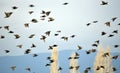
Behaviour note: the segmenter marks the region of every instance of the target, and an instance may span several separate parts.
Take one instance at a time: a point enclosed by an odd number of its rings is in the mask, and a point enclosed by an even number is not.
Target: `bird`
[[[17,6],[13,6],[12,9],[17,9],[18,7]]]
[[[60,38],[64,40],[64,41],[68,41],[68,37],[63,36],[63,37]]]
[[[101,66],[99,67],[105,69],[105,67],[103,66]]]
[[[42,34],[40,39],[44,41],[44,43],[47,37],[43,35]]]
[[[37,54],[33,54],[33,57],[37,57],[38,55]]]
[[[20,35],[16,34],[15,35],[14,33],[15,39],[19,39],[20,37]]]
[[[70,65],[69,69],[73,69],[75,67],[71,66]]]
[[[16,68],[16,66],[11,66],[10,68],[14,71]]]
[[[52,57],[47,57],[48,60],[52,59],[50,58]]]
[[[3,26],[0,26],[0,30],[2,27]]]
[[[114,67],[112,67],[113,71],[114,71],[118,70]]]
[[[50,61],[49,59],[50,63],[53,63],[55,61],[51,59]]]
[[[47,31],[44,33],[48,36],[49,36],[51,31]]]
[[[0,39],[4,39],[5,37],[6,36],[2,35],[1,34]]]
[[[88,73],[88,69],[87,71],[85,68],[84,73]]]
[[[25,69],[30,72],[31,72],[31,69],[28,67]]]
[[[49,11],[45,12],[46,16],[49,16],[51,12],[52,11]]]
[[[34,11],[28,11],[29,15],[30,14],[34,13]]]
[[[95,43],[99,44],[100,41],[98,40],[96,40]]]
[[[58,71],[62,70],[62,67],[60,67],[59,66]]]
[[[29,7],[34,7],[34,5],[32,4],[30,4]]]
[[[10,31],[7,33],[14,33],[14,31]]]
[[[7,50],[3,50],[6,52],[4,53],[9,53],[11,51]]]
[[[29,54],[31,51],[31,49],[26,49],[24,53],[25,54]]]
[[[80,55],[76,52],[75,51],[75,56],[79,56]]]
[[[102,33],[101,31],[101,34],[102,36],[106,34],[107,33],[103,31]]]
[[[50,66],[50,64],[46,64],[45,66],[48,67],[46,66]]]
[[[109,55],[111,54],[107,52],[103,54],[103,57],[111,56]]]
[[[113,34],[109,34],[108,38],[109,37],[113,37],[114,35]]]
[[[91,67],[87,67],[86,70],[90,71],[91,69]]]
[[[111,20],[114,22],[117,18],[118,17],[113,17]]]
[[[100,68],[101,67],[97,66],[96,70],[100,70]]]
[[[119,56],[120,55],[116,55],[111,58],[115,60],[119,57]]]
[[[108,2],[102,1],[103,2],[99,5],[108,5]]]
[[[99,21],[93,21],[93,23],[97,23]]]
[[[94,47],[97,47],[99,45],[95,43],[91,45]]]
[[[105,22],[105,25],[110,27],[110,22],[108,21],[109,22]]]
[[[68,60],[72,59],[72,57],[69,57]]]
[[[66,2],[64,3],[63,4],[63,5],[67,5],[69,3]]]
[[[118,31],[119,30],[115,30],[111,33],[116,33],[117,35]]]
[[[52,50],[54,48],[51,46],[49,46],[48,50]]]
[[[91,52],[94,52],[92,53],[96,52],[96,49],[92,49]]]
[[[75,57],[73,58],[75,59],[79,59],[79,57],[77,56]]]
[[[31,22],[36,23],[38,22],[38,20],[33,18],[31,21]]]
[[[55,31],[59,33],[62,31],[60,30]]]
[[[14,13],[12,12],[4,12],[5,16],[4,18],[8,18]]]
[[[27,38],[33,38],[35,35],[36,34],[32,34]]]
[[[80,50],[83,48],[79,45],[77,46],[79,51]]]
[[[119,45],[114,45],[115,48],[119,47]]]
[[[69,37],[73,38],[77,35],[72,35]]]
[[[9,30],[9,26],[4,26],[4,29]]]
[[[27,29],[29,27],[29,23],[25,23],[24,25]]]
[[[91,52],[91,50],[86,50],[86,54],[90,54]]]
[[[36,45],[32,43],[31,48],[35,48],[36,46]]]
[[[60,34],[54,34],[54,36],[58,36]]]
[[[48,20],[48,22],[56,20],[52,17],[49,17]]]
[[[19,45],[17,45],[17,47],[22,48],[23,45],[21,44]]]
[[[92,23],[88,23],[86,25],[88,26]]]
[[[76,68],[75,66],[76,70],[78,70],[80,66],[76,66]]]
[[[41,14],[45,14],[46,13],[43,9]]]

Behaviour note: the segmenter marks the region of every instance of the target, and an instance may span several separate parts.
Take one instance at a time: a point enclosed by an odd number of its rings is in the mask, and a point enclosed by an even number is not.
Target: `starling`
[[[12,12],[3,12],[5,13],[5,17],[3,18],[8,18],[14,13]]]

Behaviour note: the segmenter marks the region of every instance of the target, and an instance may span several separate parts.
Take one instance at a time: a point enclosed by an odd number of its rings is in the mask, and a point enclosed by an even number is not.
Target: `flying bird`
[[[83,48],[79,45],[77,46],[79,51],[80,50]]]
[[[88,23],[86,25],[88,26],[92,23]]]
[[[77,35],[72,35],[69,37],[73,38]]]
[[[5,16],[4,18],[8,18],[14,13],[12,12],[4,12]]]
[[[31,69],[28,67],[25,69],[30,72],[31,72]]]
[[[19,45],[17,45],[17,47],[22,48],[23,45],[21,44]]]
[[[21,37],[17,34],[14,34],[15,38],[15,39],[19,39]]]
[[[102,1],[103,2],[99,5],[108,5],[108,2]]]
[[[120,45],[114,45],[115,48],[118,48]]]
[[[37,57],[38,55],[37,54],[33,54],[33,57]]]
[[[4,53],[9,53],[11,51],[7,50],[3,50],[6,52]]]
[[[51,31],[48,31],[44,33],[47,34],[45,35],[49,36]]]
[[[103,31],[102,33],[101,31],[101,34],[102,36],[106,34],[107,33]]]
[[[14,71],[16,68],[16,66],[11,66],[10,68]]]
[[[117,35],[118,31],[119,30],[115,30],[111,33],[116,33]]]
[[[34,7],[34,5],[32,4],[30,4],[29,7]]]
[[[119,56],[120,55],[116,55],[111,58],[115,60],[119,57]]]
[[[105,22],[105,25],[110,27],[110,22]]]
[[[1,34],[0,39],[4,39],[6,37],[2,35]]]
[[[24,25],[27,29],[29,27],[29,23],[25,23]]]
[[[31,49],[26,49],[28,50],[25,50],[24,54],[29,54],[31,51]]]
[[[44,43],[47,37],[43,35],[42,34],[40,39],[44,41]]]
[[[52,11],[49,11],[45,12],[46,16],[49,16],[51,12]]]
[[[107,37],[113,37],[115,35],[111,34]]]
[[[35,35],[36,34],[32,34],[27,38],[33,38]]]
[[[35,48],[37,46],[34,44],[32,44],[31,48]]]
[[[7,33],[14,33],[14,31],[10,31]]]
[[[9,30],[9,26],[4,26],[4,29]]]
[[[30,11],[27,13],[31,14],[35,12],[34,11]]]
[[[52,17],[49,17],[48,20],[48,22],[56,20]]]
[[[69,3],[66,2],[64,3],[63,4],[63,5],[67,5]]]
[[[118,17],[113,17],[111,20],[114,22],[117,18]]]
[[[59,66],[58,71],[62,70],[62,67],[60,67]]]
[[[36,23],[39,21],[36,19],[32,19],[31,22]]]
[[[13,6],[12,9],[17,9],[18,7],[17,6]]]

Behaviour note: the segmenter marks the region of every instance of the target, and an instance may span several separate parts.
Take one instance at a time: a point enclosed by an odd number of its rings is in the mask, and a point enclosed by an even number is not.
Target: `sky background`
[[[4,29],[5,28],[0,29],[0,35],[4,35],[6,39],[0,39],[0,56],[3,56],[8,55],[6,56],[24,55],[24,51],[27,49],[32,49],[31,53],[33,53],[49,52],[48,49],[49,45],[57,44],[60,51],[61,50],[76,50],[78,45],[82,46],[83,50],[95,48],[96,49],[98,48],[90,46],[97,40],[100,40],[100,45],[101,43],[104,47],[109,46],[112,48],[112,51],[119,52],[120,50],[119,51],[120,48],[116,48],[112,47],[116,44],[119,45],[120,36],[119,32],[120,30],[120,26],[118,26],[118,23],[120,23],[120,11],[119,9],[120,5],[120,1],[118,0],[107,0],[108,4],[108,5],[103,6],[99,5],[101,4],[101,0],[73,0],[46,0],[0,0],[0,26],[5,27],[3,26],[9,25],[10,30],[14,31],[14,33],[12,34],[8,33],[8,31]],[[56,19],[52,22],[48,22],[47,19],[44,21],[40,20],[40,18],[42,10],[48,11],[52,11],[51,12],[50,16],[54,18]],[[50,30],[51,31],[51,35],[47,38],[45,44],[40,38],[42,34],[43,36],[45,32]],[[71,38],[66,42],[59,38],[63,37],[61,36],[65,36],[69,37],[73,34],[77,36],[75,38]],[[118,35],[117,33],[114,37],[108,38],[107,36],[112,33],[113,30],[118,30]],[[8,18],[4,18],[5,16],[4,12],[9,12],[11,11],[14,13]],[[53,37],[57,30],[61,30],[61,32],[58,37]],[[108,21],[112,22],[111,23],[111,27],[107,27],[104,23]],[[39,23],[32,23],[30,20],[34,18],[37,19]],[[19,34],[21,37],[18,39],[14,39],[14,34]],[[23,48],[19,50],[19,48],[15,46],[19,44],[23,44]],[[28,28],[24,28],[24,23],[30,23]],[[105,31],[107,33],[105,36],[101,36],[101,31]],[[37,47],[33,49],[31,48],[30,47],[33,42]],[[35,34],[35,36],[31,39],[28,38],[29,34],[30,36],[31,34]],[[13,11],[12,7],[17,5],[18,9],[14,10]],[[7,55],[4,50],[6,49],[11,51]],[[27,11],[31,11],[33,9],[34,13],[30,15]],[[111,19],[114,17],[118,17],[113,23]],[[87,22],[92,24],[90,26],[86,26]],[[66,2],[70,3],[67,5],[61,5]],[[30,4],[32,4],[36,7],[29,7]],[[98,21],[98,23],[91,23],[94,21]]]

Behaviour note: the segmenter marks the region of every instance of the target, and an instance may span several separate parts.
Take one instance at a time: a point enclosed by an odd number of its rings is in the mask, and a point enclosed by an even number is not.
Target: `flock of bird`
[[[46,11],[42,10],[40,14],[41,14],[40,19],[40,20],[44,21],[46,18],[48,22],[51,22],[55,20],[53,16],[52,18],[50,15],[52,11]],[[0,30],[4,29],[8,31],[8,33],[13,34],[13,36],[16,38],[14,39],[19,39],[21,36],[10,29],[9,27],[12,27],[8,25],[5,26],[0,26]],[[45,44],[47,37],[49,37],[51,35],[51,31],[47,31],[42,35],[41,35],[39,39],[43,41]],[[106,27],[111,27],[111,22],[115,22],[116,21],[118,17],[112,17],[114,18],[110,18],[112,19],[104,23]],[[66,43],[69,39],[70,38],[75,38],[77,35],[74,34],[70,36],[61,36],[60,39],[64,40]],[[119,31],[120,30],[114,30],[106,37],[114,37],[114,35],[117,35]],[[4,12],[5,16],[4,18],[8,19],[9,18],[13,15],[13,12]],[[84,51],[86,52],[86,54],[94,53],[98,50],[94,49],[92,49]],[[96,40],[91,46],[96,47],[98,47],[99,43],[100,45],[100,40]],[[48,58],[46,59],[50,61],[50,63],[45,65],[46,67],[52,65],[50,64],[54,62],[55,61],[50,58],[52,57],[47,57]],[[54,36],[59,36],[59,35],[61,32],[61,30],[57,30],[55,34],[54,32]],[[31,49],[26,49],[24,52],[24,54],[27,54],[31,53]],[[91,67],[87,67],[84,71],[84,73],[88,73],[91,69]],[[34,18],[30,20],[32,23],[38,23],[38,20]],[[103,31],[99,34],[102,36],[108,35],[107,34],[107,32]],[[98,21],[94,21],[91,23],[88,23],[85,25],[89,27],[92,23],[99,23],[98,22]],[[57,46],[56,44],[48,47],[48,50],[52,50],[54,46],[55,47]],[[102,1],[100,5],[108,5],[108,2]],[[79,48],[76,50],[81,50],[83,49],[82,46],[78,45],[75,47]],[[27,37],[31,39],[32,38],[36,35],[35,34],[31,34]],[[0,40],[5,39],[6,36],[2,35],[0,35]],[[75,55],[74,59],[79,59],[79,55],[76,51],[76,57]],[[25,23],[24,26],[25,28],[29,28],[29,23]],[[16,47],[21,48],[24,46],[22,44],[18,44],[17,46],[16,44]],[[36,46],[33,42],[31,45],[31,48],[36,48]],[[111,58],[115,60],[118,58],[118,55],[116,55]],[[31,72],[31,71],[30,67],[27,67],[24,69],[28,71]],[[14,71],[16,68],[16,66],[11,66],[10,68]],[[15,10],[19,8],[17,6],[13,6],[12,9]],[[5,51],[4,49],[5,53],[9,53],[11,51],[7,49]],[[30,15],[34,13],[34,11],[30,11],[28,12]],[[118,48],[120,45],[116,44],[118,45],[114,45],[114,48]],[[33,54],[33,57],[37,57],[39,55],[37,54]],[[107,55],[110,56],[108,55],[110,54],[106,53],[102,56],[106,57]],[[70,4],[66,2],[61,5],[66,5]],[[98,67],[97,70],[99,70],[101,68],[105,68],[102,66],[100,67]],[[62,70],[64,68],[60,67],[59,66],[58,70]],[[76,68],[75,66],[76,70],[78,70],[80,66],[76,66]],[[30,5],[28,6],[30,7],[34,7],[34,5],[32,4]],[[73,69],[75,67],[70,66],[69,69]],[[69,57],[68,60],[72,59],[74,57]],[[116,69],[114,66],[113,70],[116,71]],[[118,23],[118,25],[119,27],[120,23]]]

